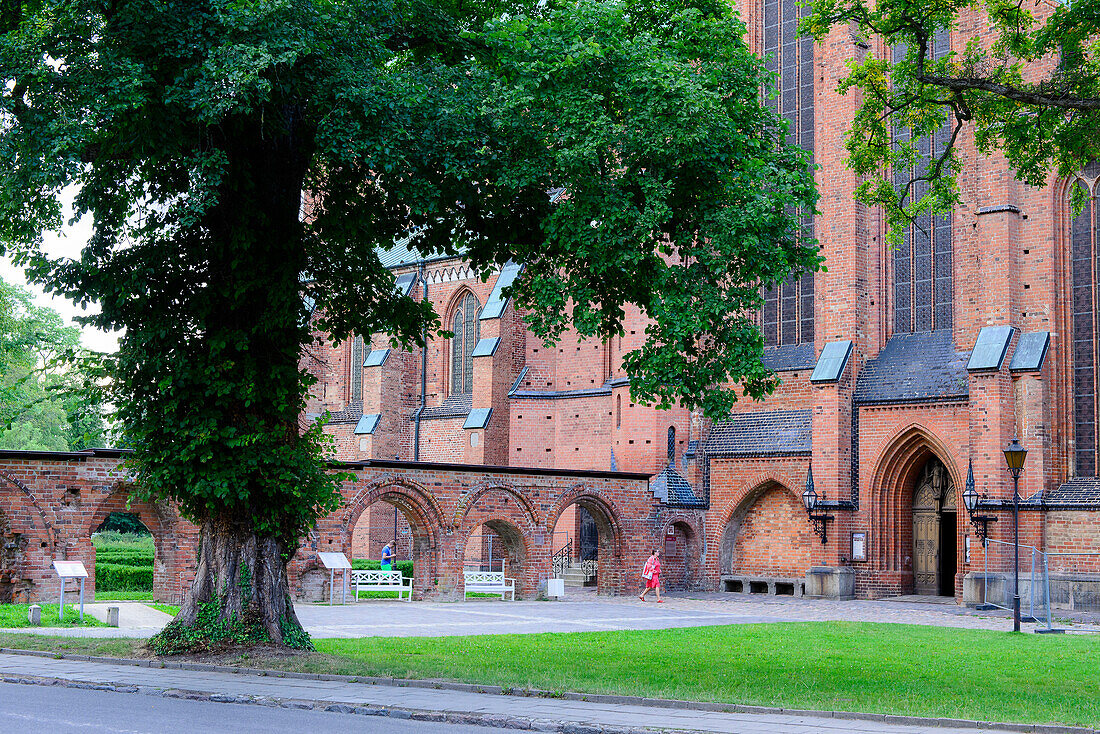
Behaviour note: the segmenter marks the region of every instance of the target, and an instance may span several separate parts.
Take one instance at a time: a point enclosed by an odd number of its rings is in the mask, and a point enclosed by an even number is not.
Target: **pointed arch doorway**
[[[913,565],[915,593],[919,595],[942,596],[954,596],[957,559],[957,517],[955,491],[950,475],[941,461],[933,455],[926,463],[917,480],[913,495]]]

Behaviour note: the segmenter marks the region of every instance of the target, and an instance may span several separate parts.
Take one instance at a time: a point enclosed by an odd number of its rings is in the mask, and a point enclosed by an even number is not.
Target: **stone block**
[[[848,567],[813,567],[806,573],[806,597],[845,600],[853,599],[855,591],[855,570]]]
[[[107,609],[107,625],[110,627],[119,627],[119,607],[115,606],[109,606]]]
[[[31,604],[28,610],[28,620],[30,625],[35,626],[41,626],[41,607],[37,604]]]
[[[980,572],[968,572],[963,578],[963,604],[972,607],[987,603],[987,600],[993,600],[1003,604],[1005,596],[1007,580],[1005,574]]]

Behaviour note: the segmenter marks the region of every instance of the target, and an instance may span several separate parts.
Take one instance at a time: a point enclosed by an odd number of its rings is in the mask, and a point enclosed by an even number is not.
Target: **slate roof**
[[[811,453],[812,415],[810,409],[805,410],[757,412],[739,415],[715,425],[707,439],[704,448],[707,454],[714,456],[761,456],[781,454],[807,454]]]
[[[891,338],[877,358],[868,362],[861,371],[856,383],[855,402],[863,404],[914,401],[929,401],[969,397],[969,388],[966,367],[969,353],[955,351],[950,329],[910,334],[898,334]]]
[[[1049,506],[1100,507],[1100,477],[1073,478],[1051,491],[1047,492],[1043,495],[1036,494],[1026,500],[1028,504],[1043,504]]]
[[[348,404],[344,410],[331,412],[329,416],[328,424],[353,423],[358,423],[363,415],[362,405],[361,401],[353,401]]]
[[[762,362],[764,366],[775,372],[792,371],[802,369],[812,369],[816,363],[813,342],[804,344],[767,347],[763,350]]]
[[[427,407],[421,415],[421,419],[436,419],[456,417],[465,417],[469,415],[472,408],[472,393],[450,395],[438,406]],[[415,419],[415,410],[409,418]]]
[[[690,483],[669,464],[650,480],[650,488],[656,498],[660,499],[670,506],[698,508],[706,508],[706,503],[696,495]]]
[[[426,257],[417,250],[411,246],[412,238],[404,238],[388,249],[380,247],[376,248],[376,252],[383,266],[388,269],[419,263],[422,259],[428,262],[456,257],[445,253],[438,253]],[[465,247],[458,247],[458,257],[465,252]]]

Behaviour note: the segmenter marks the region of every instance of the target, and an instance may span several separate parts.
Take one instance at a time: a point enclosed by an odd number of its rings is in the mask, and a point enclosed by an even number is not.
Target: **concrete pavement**
[[[845,732],[895,734],[973,734],[985,731],[1092,732],[1070,727],[1000,727],[973,722],[812,712],[782,712],[722,705],[682,707],[673,702],[628,703],[616,696],[573,696],[569,698],[542,698],[474,692],[476,685],[463,690],[435,688],[432,681],[406,682],[402,685],[358,682],[332,675],[324,679],[268,675],[220,670],[191,670],[150,667],[24,655],[0,654],[2,682],[90,687],[132,694],[180,698],[218,703],[256,704],[335,713],[354,716],[380,716],[578,734],[630,734],[653,731],[712,732],[727,734],[799,734]]]
[[[603,597],[578,592],[555,602],[482,600],[463,602],[405,602],[374,600],[345,605],[297,604],[295,609],[303,625],[314,638],[382,636],[435,636],[651,629],[732,624],[825,621],[881,622],[978,629],[1004,630],[1012,625],[1008,611],[980,612],[952,603],[923,603],[910,597],[906,601],[870,600],[834,601],[733,594],[691,592],[664,596],[666,603],[642,602],[633,596]],[[123,613],[120,628],[23,628],[5,631],[66,636],[101,637],[150,637],[168,620],[164,614],[159,621],[146,617],[131,623]],[[1100,620],[1083,616],[1071,623],[1067,619],[1058,624],[1069,632],[1100,633]],[[1034,631],[1039,625],[1024,623],[1023,630]]]

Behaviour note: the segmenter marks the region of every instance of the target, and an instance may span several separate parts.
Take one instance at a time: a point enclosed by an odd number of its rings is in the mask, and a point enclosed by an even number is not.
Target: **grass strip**
[[[260,651],[220,657],[219,664],[319,673],[407,678],[435,678],[515,688],[646,696],[791,708],[851,711],[1003,722],[1100,726],[1100,640],[1090,635],[1040,635],[890,624],[826,622],[720,626],[662,630],[449,637],[318,639],[316,653],[282,658]],[[62,638],[8,633],[0,635],[0,646],[121,657],[138,654],[144,640]]]
[[[1053,723],[1100,726],[1100,639],[1087,635],[1032,635],[908,625],[833,622],[723,626],[642,631],[424,638],[315,639],[316,648],[329,659],[286,661],[297,669],[346,674],[447,679],[508,687],[634,695],[793,708],[852,711],[1025,723]]]
[[[64,612],[64,620],[58,620],[58,604],[41,603],[41,627],[56,627],[81,626],[79,611],[68,604]],[[31,627],[28,617],[29,604],[0,604],[0,628],[22,628]],[[84,616],[83,627],[100,627],[105,625],[94,618],[86,612]]]

